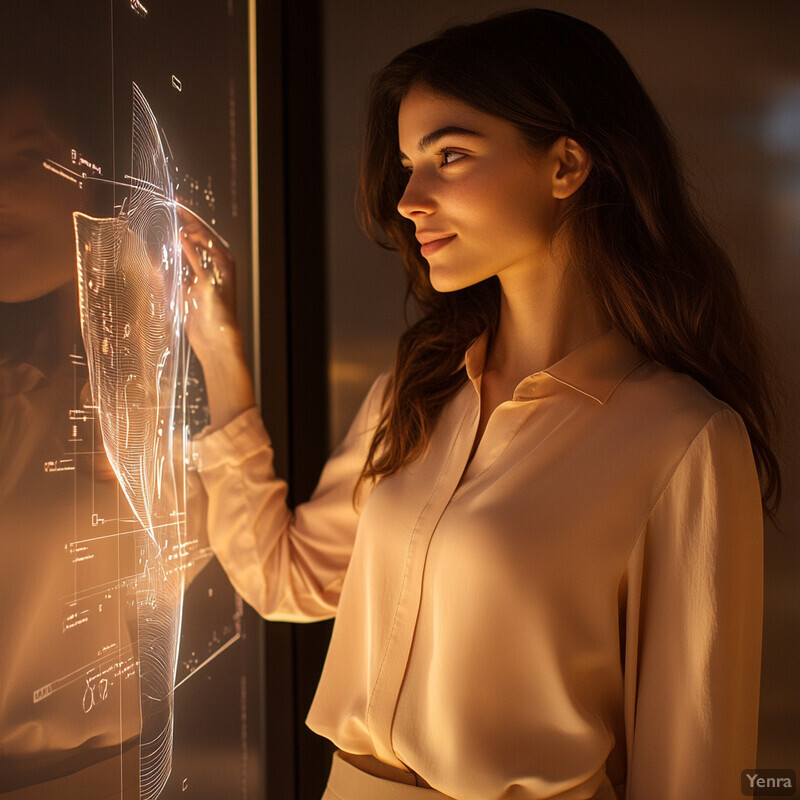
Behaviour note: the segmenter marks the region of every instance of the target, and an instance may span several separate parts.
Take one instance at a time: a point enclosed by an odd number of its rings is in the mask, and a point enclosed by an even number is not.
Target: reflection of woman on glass
[[[98,649],[113,641],[121,654],[132,646],[128,628],[113,612],[114,604],[105,600],[106,615],[97,615],[84,627],[68,624],[73,604],[91,578],[118,570],[120,562],[93,553],[91,570],[77,567],[70,547],[87,533],[92,513],[116,503],[115,484],[106,460],[90,448],[85,426],[70,424],[70,410],[90,403],[90,395],[70,356],[80,351],[75,279],[75,249],[72,211],[80,207],[92,212],[100,194],[79,188],[42,168],[44,159],[69,155],[68,141],[79,140],[83,127],[54,109],[58,84],[21,68],[0,90],[0,408],[0,535],[4,552],[0,567],[0,744],[0,793],[49,782],[115,756],[136,744],[139,730],[138,693],[132,706],[114,680],[110,691],[96,672]],[[100,770],[84,780],[98,788],[107,775]],[[62,460],[69,466],[48,471],[44,465]],[[54,797],[58,789],[50,789],[37,796]],[[44,694],[43,686],[59,688]]]
[[[269,441],[260,425],[229,304],[229,264],[216,245],[208,251],[216,270],[202,269],[203,232],[189,224],[183,233],[195,274],[190,335],[207,374],[213,429],[197,443],[200,471],[209,494],[212,544],[238,590],[264,615],[281,621],[336,617],[332,641],[308,724],[339,747],[325,798],[382,798],[407,797],[680,799],[737,797],[741,770],[755,766],[761,629],[762,500],[770,508],[778,496],[779,475],[769,441],[772,419],[759,350],[731,265],[691,209],[666,127],[625,61],[605,36],[593,27],[555,12],[527,10],[451,31],[399,55],[373,81],[361,181],[361,204],[367,232],[401,252],[422,317],[402,336],[393,373],[378,379],[310,501],[290,512],[284,505],[285,485],[273,475]]]

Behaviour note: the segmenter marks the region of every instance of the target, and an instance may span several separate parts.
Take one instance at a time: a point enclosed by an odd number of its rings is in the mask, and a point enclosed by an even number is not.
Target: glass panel
[[[206,423],[202,375],[182,337],[181,264],[176,206],[189,208],[229,242],[240,268],[238,286],[245,329],[252,327],[248,308],[251,229],[249,161],[248,10],[247,0],[212,0],[199,6],[188,1],[90,0],[78,4],[14,3],[4,7],[0,101],[0,531],[5,551],[0,570],[0,796],[11,798],[93,798],[254,797],[262,795],[260,629],[231,588],[210,550],[204,527],[204,501],[191,467],[188,439]]]

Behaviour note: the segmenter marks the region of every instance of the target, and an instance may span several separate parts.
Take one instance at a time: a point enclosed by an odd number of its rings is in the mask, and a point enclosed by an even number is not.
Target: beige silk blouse
[[[731,800],[740,796],[740,772],[755,766],[762,621],[762,516],[758,482],[749,440],[740,417],[691,379],[650,362],[613,329],[518,385],[512,400],[495,409],[473,458],[469,460],[479,419],[480,385],[487,338],[479,339],[465,355],[469,379],[441,415],[424,456],[374,487],[354,510],[351,496],[377,419],[385,378],[375,383],[341,446],[331,455],[312,498],[291,512],[285,505],[286,485],[273,474],[271,445],[254,408],[196,443],[198,466],[209,497],[211,544],[236,588],[261,614],[271,619],[299,621],[336,616],[329,652],[307,723],[349,753],[373,755],[393,767],[411,770],[437,790],[458,800],[620,798],[631,800]]]

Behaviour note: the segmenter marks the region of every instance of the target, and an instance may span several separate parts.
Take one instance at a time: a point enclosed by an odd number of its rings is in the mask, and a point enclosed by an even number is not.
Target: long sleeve
[[[763,592],[763,526],[758,483],[747,433],[739,416],[727,409],[715,413],[688,447],[655,506],[628,562],[625,658],[625,711],[628,747],[627,800],[729,800],[740,796],[740,771],[756,765]]]
[[[237,591],[264,617],[285,621],[307,621],[335,616],[344,575],[349,562],[359,516],[353,505],[353,489],[364,462],[379,410],[384,381],[379,379],[372,387],[346,437],[327,462],[312,498],[292,511],[286,506],[287,484],[274,473],[272,446],[256,408],[249,409],[224,427],[194,441],[194,451],[198,469],[208,496],[208,527],[211,546]]]

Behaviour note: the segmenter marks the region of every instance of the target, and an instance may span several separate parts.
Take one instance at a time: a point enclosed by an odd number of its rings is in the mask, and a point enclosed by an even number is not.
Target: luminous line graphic
[[[192,673],[188,674],[179,682],[175,684],[173,691],[188,680],[194,672],[196,672],[211,662],[220,654],[242,638],[240,633],[237,633],[202,662],[195,667]]]
[[[80,185],[87,181],[105,184],[126,189],[137,189],[143,191],[151,191],[154,196],[172,204],[176,209],[180,208],[189,214],[206,228],[220,243],[225,249],[230,249],[230,245],[225,238],[210,225],[190,207],[173,198],[170,202],[156,187],[149,186],[143,181],[127,176],[131,182],[120,181],[78,173],[60,164],[52,159],[47,159],[41,163],[45,169],[73,183]]]
[[[95,661],[83,666],[69,674],[38,689],[34,692],[33,702],[37,703],[56,692],[72,683],[81,681],[86,679],[87,669],[90,671],[99,667],[104,664],[119,662],[121,664],[128,661],[132,657],[133,653],[131,646],[127,646],[118,650],[117,654],[112,657],[105,656],[97,659]]]
[[[168,563],[184,550],[183,512],[174,464],[182,461],[183,423],[174,419],[181,338],[181,268],[176,207],[168,163],[156,118],[139,88],[133,84],[132,164],[129,195],[116,218],[96,218],[74,212],[81,324],[93,397],[98,413],[104,448],[123,492],[142,528],[135,533],[138,573],[133,581],[137,607],[141,717],[140,774],[141,800],[155,800],[163,790],[172,768],[173,700],[185,573]]]

